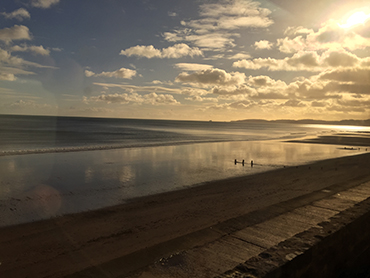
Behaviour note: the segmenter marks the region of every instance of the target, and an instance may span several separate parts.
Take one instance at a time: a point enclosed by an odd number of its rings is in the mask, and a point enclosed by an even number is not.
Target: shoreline
[[[238,178],[281,168],[305,164],[329,158],[352,155],[365,152],[365,150],[349,152],[333,146],[306,144],[296,144],[278,141],[268,141],[240,141],[182,145],[167,147],[154,147],[112,150],[77,152],[66,152],[55,154],[33,154],[22,156],[8,156],[0,158],[2,193],[0,226],[6,226],[52,218],[58,216],[108,207],[127,202],[133,198],[201,186],[210,182],[232,178]],[[235,164],[234,159],[247,161],[247,165]],[[250,160],[254,160],[254,167],[249,166]]]
[[[370,150],[370,135],[368,134],[335,134],[333,135],[325,135],[312,138],[306,138],[299,140],[296,139],[287,141],[285,142],[298,143],[323,144],[330,145],[354,146],[363,147],[368,147]]]
[[[199,186],[143,197],[135,198],[124,204],[87,212],[67,215],[47,220],[0,228],[0,241],[3,247],[0,253],[1,263],[0,274],[5,277],[23,277],[27,274],[33,277],[59,277],[72,274],[113,260],[183,236],[252,212],[256,210],[335,185],[353,186],[370,179],[368,168],[370,153],[325,160],[306,165],[289,167],[242,177],[237,177],[205,183]],[[160,258],[162,254],[154,254]]]

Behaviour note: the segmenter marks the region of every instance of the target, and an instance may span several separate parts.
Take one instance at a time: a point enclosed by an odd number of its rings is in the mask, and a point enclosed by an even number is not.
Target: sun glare
[[[365,12],[361,11],[360,11],[353,14],[347,19],[345,24],[337,24],[342,28],[349,28],[356,25],[363,24],[370,18],[370,14],[366,14]]]

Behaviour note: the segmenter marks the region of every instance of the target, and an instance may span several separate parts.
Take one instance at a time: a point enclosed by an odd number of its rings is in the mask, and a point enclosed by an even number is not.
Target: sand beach
[[[370,180],[369,164],[370,153],[325,160],[306,165],[289,167],[251,175],[209,182],[200,186],[148,196],[135,198],[126,203],[97,210],[67,215],[46,220],[0,228],[0,242],[2,247],[0,251],[0,276],[5,277],[63,277],[67,276],[80,277],[81,271],[88,269],[92,277],[116,277],[99,267],[119,258],[124,258],[120,271],[123,276],[131,274],[173,252],[207,243],[211,239],[203,232],[214,225],[219,225],[228,220],[240,217],[259,209],[330,187],[337,186],[349,188]],[[193,234],[192,241],[180,240],[188,234]],[[361,146],[370,145],[368,141],[361,141]]]

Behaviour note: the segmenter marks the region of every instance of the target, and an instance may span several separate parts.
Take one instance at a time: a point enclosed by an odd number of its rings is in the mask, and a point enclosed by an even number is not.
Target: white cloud
[[[227,73],[226,71],[219,69],[206,69],[208,70],[203,70],[190,74],[183,72],[178,75],[175,80],[177,82],[196,84],[203,86],[214,85],[220,85],[224,86],[241,84],[245,82],[245,76],[243,73],[235,72]]]
[[[136,100],[137,94],[129,94],[125,93],[121,94],[116,93],[114,94],[104,94],[97,96],[89,97],[91,98],[84,97],[84,101],[86,102],[91,101],[103,101],[109,103],[118,103],[125,104],[130,102]]]
[[[192,96],[184,99],[196,102],[218,102],[218,99],[216,98],[207,97],[206,99],[206,97],[202,97],[198,95],[193,95],[195,96]]]
[[[273,45],[274,44],[266,40],[260,40],[262,41],[255,42],[254,47],[257,49],[271,49]]]
[[[5,50],[0,48],[0,78],[1,80],[14,81],[18,78],[15,77],[18,75],[32,75],[36,73],[23,69],[26,67],[47,68],[51,68],[55,69],[54,67],[46,66],[41,65],[37,63],[27,61],[21,58],[14,56],[11,55],[11,53]]]
[[[91,101],[102,101],[108,103],[118,103],[123,104],[134,103],[139,104],[164,105],[176,105],[180,104],[172,95],[166,94],[158,94],[153,92],[145,95],[141,95],[137,93],[127,93],[117,94],[119,93],[111,94],[102,94],[98,96],[94,96],[89,98],[85,97],[83,101],[88,104]]]
[[[212,30],[225,29],[230,30],[244,27],[265,28],[274,23],[268,16],[271,13],[268,9],[260,8],[260,3],[252,1],[232,0],[224,0],[217,3],[212,3],[202,4],[200,7],[200,16],[204,18],[197,20],[191,20],[188,22],[184,22],[185,25],[201,30]]]
[[[3,66],[1,60],[0,63],[0,72],[14,75],[32,75],[36,73],[28,71],[22,69],[13,67]]]
[[[286,86],[286,83],[282,81],[279,80],[277,81],[273,79],[268,76],[249,76],[249,78],[247,82],[250,85],[256,87],[273,87],[277,89],[279,89]]]
[[[97,74],[89,70],[85,70],[85,76],[88,77],[96,76],[98,77],[102,76],[103,77],[111,77],[115,78],[132,79],[132,77],[136,76],[137,73],[136,70],[133,70],[125,68],[122,68],[112,72],[104,72]]]
[[[162,51],[162,58],[179,58],[187,56],[193,57],[196,56],[201,56],[203,55],[202,51],[197,48],[196,47],[192,48],[187,45],[183,43],[179,44],[177,44],[173,46],[167,48],[163,48]]]
[[[42,111],[46,109],[47,109],[50,111],[57,109],[57,107],[49,104],[44,104],[38,103],[32,100],[23,100],[21,99],[10,104],[9,107],[11,107],[13,109],[21,109],[19,110],[26,109],[37,109],[37,111]]]
[[[238,53],[236,54],[225,58],[233,60],[242,59],[250,59],[251,57],[252,56],[247,53]]]
[[[239,85],[241,86],[222,87],[215,87],[212,89],[212,93],[218,95],[246,95],[250,96],[258,94],[257,93],[257,91],[253,88],[250,87],[246,85]]]
[[[50,52],[50,50],[44,48],[42,45],[38,46],[33,46],[21,45],[23,46],[15,45],[17,46],[13,46],[11,49],[12,52],[31,52],[35,54],[46,56],[49,56]]]
[[[30,66],[40,68],[50,68],[55,69],[55,67],[49,66],[40,65],[40,64],[34,62],[30,62],[18,57],[14,56],[12,56],[9,52],[5,50],[0,48],[0,66],[9,65],[15,67],[21,68],[25,66]]]
[[[59,3],[61,1],[59,0],[31,0],[31,5],[35,7],[42,8],[47,9],[45,8],[50,8],[51,6]]]
[[[147,103],[154,105],[174,105],[181,104],[172,96],[174,95],[165,94],[167,95],[163,94],[149,93],[151,94],[144,95],[144,102]]]
[[[181,89],[173,88],[168,88],[161,86],[140,86],[124,84],[105,83],[101,83],[95,82],[92,84],[99,86],[107,88],[120,88],[126,91],[131,92],[154,92],[159,93],[159,92],[163,93],[180,94],[181,94]]]
[[[211,92],[208,91],[203,89],[195,88],[182,88],[181,93],[181,94],[185,95],[194,96],[198,96],[210,94]]]
[[[8,13],[4,12],[0,13],[1,14],[7,19],[16,19],[20,21],[23,21],[23,19],[28,19],[30,18],[30,14],[29,13],[26,9],[22,8],[20,8],[10,13]]]
[[[187,56],[202,56],[203,54],[201,50],[197,47],[191,48],[187,44],[182,43],[176,44],[167,48],[160,49],[156,49],[153,45],[146,46],[142,45],[138,45],[133,47],[131,47],[125,50],[121,50],[120,55],[124,55],[129,57],[133,56],[144,57],[149,59],[152,58],[179,58]]]
[[[91,77],[95,75],[95,73],[89,70],[85,70],[85,76],[87,77]]]
[[[226,48],[235,46],[234,38],[240,36],[240,33],[230,31],[234,30],[239,30],[243,28],[266,28],[274,23],[268,16],[271,12],[267,9],[260,7],[260,3],[248,0],[244,1],[240,0],[221,0],[216,3],[208,3],[200,5],[199,19],[195,19],[181,22],[182,27],[169,32],[165,32],[163,36],[165,40],[173,42],[185,41],[190,42],[199,47],[211,50],[221,50]]]
[[[14,74],[10,73],[0,72],[0,80],[12,81],[16,80],[16,78]]]
[[[213,66],[211,65],[206,64],[188,63],[178,63],[173,66],[176,68],[178,68],[185,71],[197,71],[209,69],[213,68]]]
[[[31,35],[29,31],[28,27],[27,27],[23,25],[15,25],[12,27],[8,28],[0,29],[0,40],[4,41],[7,43],[8,43],[15,40],[31,40]]]
[[[317,72],[338,67],[353,67],[362,64],[365,66],[369,63],[369,58],[360,58],[353,54],[342,49],[335,50],[329,50],[321,54],[321,56],[315,51],[299,51],[291,57],[287,57],[283,59],[265,58],[258,58],[251,60],[244,59],[233,63],[233,67],[258,70],[256,69],[266,68],[270,71],[300,71]]]
[[[121,50],[120,55],[124,55],[129,57],[132,56],[145,57],[150,59],[151,58],[160,58],[161,56],[161,51],[157,49],[155,49],[153,45],[146,46],[142,45],[136,45],[138,46],[131,47],[125,50]]]

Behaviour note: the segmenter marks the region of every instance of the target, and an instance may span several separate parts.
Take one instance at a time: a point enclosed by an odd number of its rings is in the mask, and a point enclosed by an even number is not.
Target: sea
[[[290,166],[306,164],[314,161],[362,153],[365,150],[343,148],[344,146],[296,143],[288,142],[294,139],[300,139],[340,133],[363,131],[364,128],[327,125],[311,125],[257,121],[228,122],[98,118],[43,116],[0,115],[0,226],[14,225],[25,222],[36,221],[56,216],[101,208],[128,202],[139,197],[197,186],[211,181],[252,174]]]

